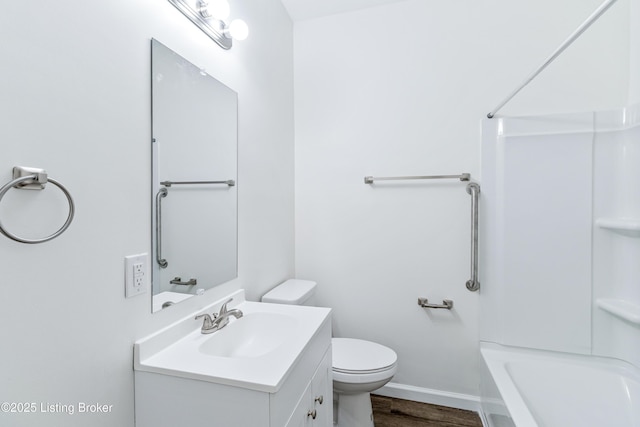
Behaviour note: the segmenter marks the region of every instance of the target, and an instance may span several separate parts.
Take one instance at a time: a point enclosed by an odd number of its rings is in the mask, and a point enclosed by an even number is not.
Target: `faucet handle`
[[[216,316],[215,313],[213,319],[209,314],[204,313],[199,315],[198,315],[194,318],[197,319],[204,318],[202,329],[208,329],[213,327],[213,320]]]
[[[225,303],[223,303],[220,309],[218,316],[227,313],[227,304],[232,301],[233,301],[233,298],[229,298]]]

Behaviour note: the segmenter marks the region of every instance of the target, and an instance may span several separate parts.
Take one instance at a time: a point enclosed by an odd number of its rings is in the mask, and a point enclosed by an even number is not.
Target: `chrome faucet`
[[[221,306],[219,313],[214,313],[212,316],[208,314],[201,314],[195,317],[195,319],[204,318],[201,330],[202,334],[209,334],[224,328],[229,322],[229,317],[233,316],[237,319],[242,317],[243,315],[242,311],[235,309],[228,310],[226,305],[234,299],[231,298]]]

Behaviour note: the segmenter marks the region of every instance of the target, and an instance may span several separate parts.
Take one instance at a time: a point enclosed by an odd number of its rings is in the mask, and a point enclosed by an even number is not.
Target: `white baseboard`
[[[419,402],[450,407],[481,413],[480,397],[478,396],[443,391],[390,382],[380,389],[376,390],[373,394],[389,397],[415,401]]]

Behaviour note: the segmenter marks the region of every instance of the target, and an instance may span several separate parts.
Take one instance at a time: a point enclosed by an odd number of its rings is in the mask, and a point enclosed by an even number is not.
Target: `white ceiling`
[[[405,0],[281,0],[293,21],[297,21],[350,11],[366,8],[383,4],[403,1]]]

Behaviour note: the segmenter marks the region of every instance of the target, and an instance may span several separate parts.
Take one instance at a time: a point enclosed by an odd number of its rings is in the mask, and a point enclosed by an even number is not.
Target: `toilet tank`
[[[311,306],[315,305],[314,295],[317,284],[315,281],[296,279],[289,279],[274,288],[262,297],[262,302],[295,305],[304,305]]]

